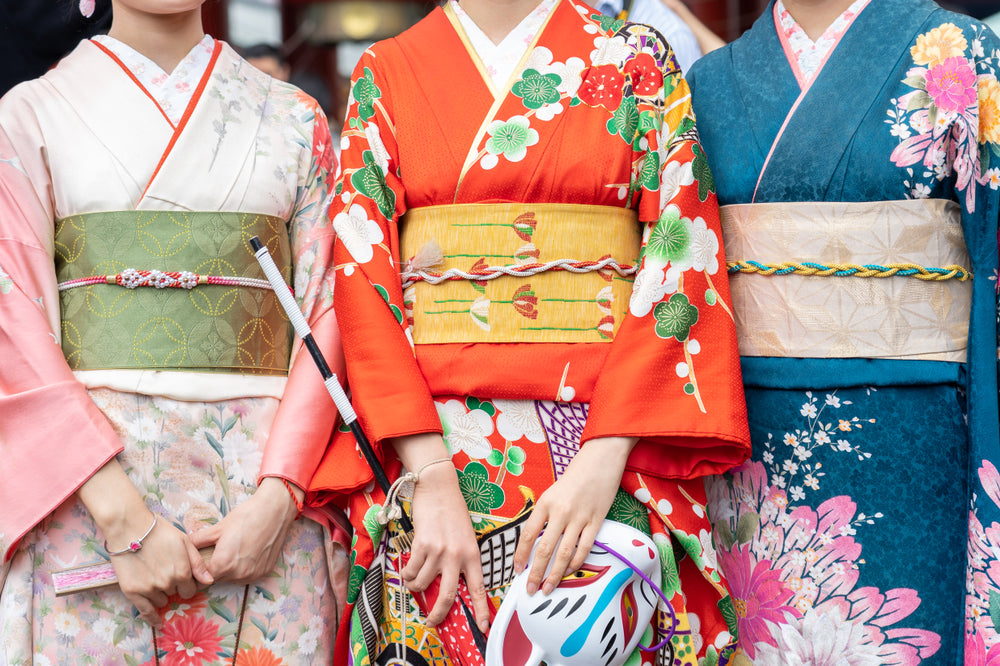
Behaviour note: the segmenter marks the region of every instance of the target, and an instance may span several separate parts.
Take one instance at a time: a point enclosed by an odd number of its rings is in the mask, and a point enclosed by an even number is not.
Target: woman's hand
[[[284,546],[289,528],[297,515],[297,508],[281,478],[265,477],[252,496],[229,512],[221,521],[192,534],[191,540],[198,549],[214,545],[215,549],[208,563],[208,569],[216,580],[245,584],[260,578],[272,572]],[[292,488],[301,501],[303,491],[293,485]]]
[[[459,487],[455,468],[449,463],[437,463],[423,470],[415,487],[411,508],[414,531],[410,560],[401,573],[408,590],[421,593],[440,575],[439,595],[427,617],[429,626],[435,626],[443,620],[454,602],[460,576],[464,577],[478,626],[482,632],[488,631],[489,619],[488,602],[483,579],[480,553],[466,503]],[[393,443],[406,468],[417,472],[426,462],[450,457],[440,435],[428,434],[400,438]]]
[[[177,593],[183,598],[190,598],[196,593],[198,584],[210,585],[213,579],[197,550],[185,534],[163,519],[159,519],[138,550],[113,556],[111,560],[122,592],[135,606],[145,620],[154,627],[160,627],[162,621],[156,609],[166,605],[168,596]],[[145,533],[153,523],[154,517],[118,462],[112,459],[82,485],[76,494],[87,508],[104,535],[107,546],[113,552],[122,549]]]
[[[583,445],[560,478],[542,494],[522,530],[514,556],[515,571],[520,573],[526,566],[537,538],[538,543],[527,584],[527,593],[534,594],[540,586],[546,596],[556,587],[564,576],[580,568],[588,554],[618,490],[629,453],[637,440],[624,437],[607,437],[590,440]],[[549,575],[544,575],[551,559],[552,565]]]

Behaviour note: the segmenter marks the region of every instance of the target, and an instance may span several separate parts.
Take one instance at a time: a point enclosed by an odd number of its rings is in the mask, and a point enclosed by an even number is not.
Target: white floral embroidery
[[[466,453],[470,458],[479,459],[484,458],[490,455],[492,448],[487,438],[494,431],[493,422],[489,414],[480,409],[474,409],[468,410],[464,404],[457,400],[451,400],[443,405],[435,403],[444,431],[444,440],[449,450],[453,454],[459,451]]]
[[[508,441],[515,442],[524,437],[533,442],[539,443],[545,441],[545,435],[533,401],[494,399],[493,403],[500,412],[497,418],[497,431]]]
[[[362,264],[371,261],[374,255],[374,246],[384,241],[384,236],[377,222],[369,218],[366,210],[360,204],[352,204],[348,211],[337,214],[333,221],[334,228],[344,245],[355,261]]]

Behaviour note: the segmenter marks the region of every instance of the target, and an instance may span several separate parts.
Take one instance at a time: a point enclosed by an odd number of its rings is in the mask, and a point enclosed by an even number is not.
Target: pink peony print
[[[176,666],[199,666],[204,663],[216,663],[220,645],[219,626],[200,615],[178,616],[174,621],[166,623],[162,630],[162,637],[158,642],[159,648],[167,652],[161,663]]]
[[[968,108],[977,104],[977,78],[968,61],[961,57],[952,57],[947,59],[942,63],[929,68],[926,77],[926,90],[938,108],[946,112],[961,112]]]
[[[1000,666],[1000,644],[994,644],[988,650],[982,634],[966,634],[965,639],[965,666]]]
[[[95,9],[96,0],[80,0],[79,5],[79,10],[83,16],[88,18],[92,16]]]
[[[762,463],[750,461],[733,470],[731,480],[707,483],[709,505],[716,519],[729,523],[735,536],[741,523],[758,526],[748,542],[718,549],[720,570],[727,576],[736,608],[740,645],[756,664],[780,663],[778,655],[793,653],[811,658],[800,663],[824,664],[831,655],[818,640],[831,640],[852,656],[845,663],[860,666],[873,663],[913,666],[939,652],[941,639],[936,633],[905,625],[905,621],[922,602],[915,590],[902,588],[886,590],[859,586],[862,546],[855,538],[855,524],[865,517],[850,496],[835,496],[814,507],[791,500],[784,490],[769,484],[768,470]]]
[[[771,562],[767,560],[756,562],[750,553],[749,545],[735,546],[732,551],[718,551],[719,566],[726,574],[737,616],[738,633],[741,645],[752,659],[755,655],[757,642],[764,642],[775,645],[767,622],[780,625],[787,622],[786,614],[794,617],[798,615],[798,610],[785,604],[792,595],[792,591],[785,586],[781,579],[782,571],[771,569]]]

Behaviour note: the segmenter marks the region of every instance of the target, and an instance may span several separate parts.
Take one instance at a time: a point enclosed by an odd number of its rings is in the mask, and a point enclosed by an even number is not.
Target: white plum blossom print
[[[371,123],[365,126],[365,135],[371,151],[376,163],[382,171],[384,176],[388,174],[388,163],[390,155],[385,147],[380,135],[380,131],[378,125]]]
[[[663,169],[661,177],[660,191],[661,209],[665,206],[680,192],[682,188],[690,185],[694,182],[693,167],[693,162],[668,161]],[[663,159],[666,155],[661,155],[661,164]]]
[[[594,41],[595,49],[590,53],[591,65],[595,67],[610,64],[618,66],[625,62],[626,58],[630,56],[632,52],[630,47],[623,36],[615,36],[611,37],[603,36],[598,36]]]
[[[348,211],[337,214],[333,221],[334,229],[355,261],[362,264],[371,261],[374,255],[373,247],[384,240],[383,232],[376,221],[370,219],[364,207],[358,204],[352,204]]]
[[[492,448],[487,438],[494,432],[493,420],[488,413],[480,409],[467,409],[465,404],[457,400],[451,400],[444,404],[435,403],[443,429],[445,443],[452,454],[461,451],[473,459],[481,459],[490,455]]]
[[[662,301],[665,296],[677,292],[681,270],[673,266],[668,266],[664,262],[647,257],[642,268],[636,276],[630,298],[629,311],[637,317],[642,317],[651,312],[654,305]]]
[[[513,443],[524,437],[533,442],[539,443],[545,441],[545,435],[535,407],[534,401],[526,400],[514,400],[496,399],[492,401],[499,411],[496,424],[497,430],[505,439]]]

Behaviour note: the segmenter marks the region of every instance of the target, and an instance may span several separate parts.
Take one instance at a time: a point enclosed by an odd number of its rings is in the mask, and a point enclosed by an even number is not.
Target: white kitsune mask
[[[530,566],[514,578],[491,626],[485,659],[488,666],[537,666],[543,661],[549,666],[621,666],[634,650],[650,621],[663,593],[652,582],[660,577],[660,561],[658,551],[651,538],[638,530],[615,521],[605,520],[581,569],[563,578],[558,587],[547,596],[539,592],[529,597],[526,587]]]

